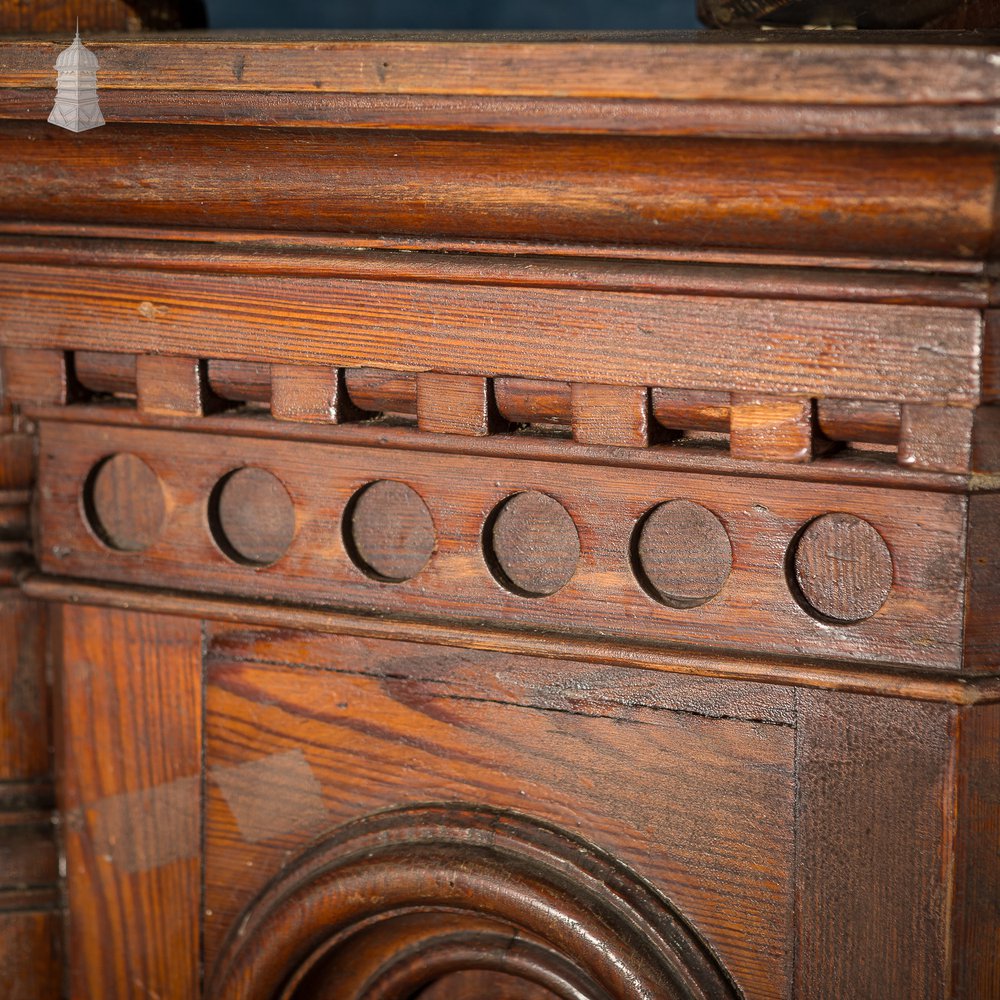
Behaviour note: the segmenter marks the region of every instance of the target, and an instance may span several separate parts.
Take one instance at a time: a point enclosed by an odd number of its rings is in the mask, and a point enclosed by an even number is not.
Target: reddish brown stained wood
[[[699,36],[697,45],[687,33],[662,33],[657,36],[522,34],[377,34],[298,32],[275,40],[225,34],[203,38],[144,39],[140,50],[131,39],[103,39],[92,44],[101,62],[104,87],[145,90],[151,86],[166,91],[204,90],[297,91],[325,93],[547,96],[731,102],[735,87],[744,102],[854,106],[981,104],[1000,99],[990,36],[952,34],[852,36],[846,45],[840,39],[794,32],[742,37]],[[7,86],[49,88],[55,45],[46,41],[13,39],[2,44]],[[239,77],[235,71],[240,55],[244,60]]]
[[[344,374],[347,391],[352,403],[359,409],[365,411],[411,415],[415,416],[417,412],[417,383],[416,374],[362,367],[345,369]]]
[[[417,416],[419,429],[425,431],[475,436],[483,436],[496,429],[499,423],[490,380],[485,378],[420,371],[417,375]]]
[[[993,677],[922,676],[916,673],[879,672],[845,663],[797,662],[765,656],[753,656],[635,641],[625,642],[561,636],[553,632],[523,634],[496,628],[408,619],[405,626],[407,637],[417,642],[429,642],[449,648],[499,651],[542,658],[574,657],[583,662],[636,668],[675,675],[692,673],[707,679],[796,686],[965,706],[1000,702],[1000,679]],[[340,634],[387,639],[398,639],[401,622],[391,618],[233,598],[197,596],[178,592],[35,574],[24,577],[23,590],[31,598],[49,601],[85,601],[95,606],[183,616],[201,616],[218,623],[311,630],[324,634]]]
[[[134,396],[136,392],[136,359],[134,354],[102,351],[76,351],[73,355],[74,373],[78,382],[87,390],[94,392]]]
[[[68,366],[66,354],[59,350],[17,349],[5,348],[2,353],[3,389],[6,398],[20,404],[43,404],[64,405],[73,397],[73,378]]]
[[[730,427],[730,446],[732,454],[738,457],[794,462],[811,460],[822,447],[818,448],[814,400],[756,396],[733,394]]]
[[[1000,605],[1000,557],[997,527],[1000,522],[1000,497],[996,494],[974,494],[967,499],[967,537],[966,598],[964,640],[964,661],[966,669],[974,672],[1000,673],[1000,653],[997,648],[997,610]]]
[[[978,258],[990,252],[996,166],[991,152],[968,145],[945,145],[756,141],[391,130],[290,129],[276,136],[274,129],[139,125],[84,140],[40,122],[0,122],[0,215],[44,221],[463,237],[683,247],[711,246],[789,252]],[[566,168],[586,162],[587,171]],[[150,185],[162,195],[150,199]]]
[[[379,579],[391,582],[400,582],[416,576],[430,560],[436,544],[434,523],[427,506],[418,493],[404,483],[381,480],[366,485],[352,498],[344,519],[345,542],[349,553],[359,568]]]
[[[974,409],[916,404],[903,404],[899,450],[899,462],[904,465],[928,470],[989,473],[1000,469],[1000,406],[992,405]]]
[[[763,478],[570,463],[553,454],[546,460],[501,455],[449,454],[291,440],[246,439],[234,436],[45,421],[42,425],[39,528],[41,565],[47,573],[250,597],[281,595],[282,601],[432,618],[436,616],[508,627],[511,622],[570,635],[691,644],[761,654],[785,653],[959,671],[962,659],[962,584],[965,562],[963,497],[944,493]],[[863,518],[873,524],[893,551],[895,579],[892,593],[879,614],[838,634],[832,647],[828,625],[817,622],[795,601],[783,568],[796,532],[815,517],[837,511]],[[635,524],[651,507],[667,499],[687,499],[707,507],[724,520],[734,551],[733,573],[720,598],[684,612],[652,603],[631,572],[628,555]],[[550,495],[569,511],[580,537],[580,562],[570,584],[543,600],[526,601],[496,585],[482,554],[483,529],[489,515],[507,496],[533,491]],[[414,581],[386,588],[358,574],[343,546],[340,527],[347,504],[361,484],[381,479],[403,481],[421,494],[434,519],[439,540],[435,557]],[[176,502],[160,543],[140,561],[113,555],[92,538],[79,517],[79,490],[93,464],[110,451],[132,451],[156,467]],[[250,440],[256,462],[277,474],[297,503],[298,533],[287,553],[271,567],[250,570],[219,553],[204,523],[205,504],[218,480],[245,460]],[[559,557],[559,550],[539,549],[539,559]]]
[[[837,399],[820,399],[816,401],[817,421],[819,429],[825,437],[836,441],[863,442],[896,445],[899,440],[901,416],[900,404],[892,402],[875,403],[863,400]]]
[[[118,453],[101,462],[92,472],[85,489],[83,499],[91,527],[102,541],[114,549],[130,552],[141,551],[155,542],[162,530],[167,513],[167,506],[162,484],[158,476],[143,460],[132,454]]]
[[[572,386],[568,383],[548,380],[509,377],[494,379],[493,386],[497,409],[502,418],[513,423],[568,425],[572,419]]]
[[[482,377],[502,375],[637,385],[695,385],[719,391],[958,403],[979,400],[978,352],[983,326],[978,311],[948,308],[663,295],[563,289],[456,286],[441,283],[179,273],[9,265],[0,268],[0,341],[11,346],[156,352],[258,362],[359,365],[408,370],[433,368]],[[241,300],[245,322],[234,328],[227,301]],[[171,304],[143,318],[142,308],[155,300]],[[745,350],[747,330],[753,331],[755,351]],[[600,375],[594,373],[594,349],[600,350]],[[502,323],[503,338],[488,334]],[[246,337],[246,322],[254,325],[253,337]]]
[[[260,402],[269,403],[271,399],[271,365],[252,361],[230,361],[209,359],[207,363],[207,377],[209,386],[214,394],[223,399],[242,402]]]
[[[715,597],[721,590],[732,570],[733,554],[729,538],[721,521],[707,508],[687,500],[674,500],[657,506],[643,519],[638,528],[635,545],[635,568],[654,596],[671,606],[679,608],[696,607]]]
[[[949,998],[950,960],[947,942],[951,912],[949,865],[951,809],[953,710],[941,706],[802,690],[797,734],[798,818],[797,855],[797,993],[819,1000],[842,1000],[846,997],[919,997],[935,1000]]]
[[[277,364],[271,366],[271,414],[278,419],[285,420],[324,423],[337,423],[350,418],[356,413],[348,396],[341,369],[330,366],[302,366]]]
[[[572,463],[622,469],[636,469],[763,477],[780,481],[833,483],[843,485],[886,487],[958,494],[969,491],[970,474],[940,473],[901,467],[885,450],[846,449],[829,453],[818,462],[793,463],[733,458],[716,435],[714,447],[669,446],[627,450],[578,444],[562,434],[502,433],[476,437],[421,433],[405,416],[384,421],[366,420],[337,425],[295,424],[257,419],[244,412],[226,412],[202,418],[148,418],[131,408],[97,402],[73,407],[32,407],[27,412],[32,419],[55,423],[131,428],[162,428],[196,434],[220,434],[247,440],[274,440],[347,445],[353,447],[385,447],[436,455],[470,455],[495,458]],[[19,435],[24,440],[17,445],[31,468],[32,435]],[[976,480],[978,489],[990,490],[995,480],[986,477]]]
[[[0,979],[5,985],[6,1000],[58,1000],[62,995],[59,937],[60,933],[59,918],[55,913],[39,910],[15,913],[0,911]]]
[[[649,390],[644,387],[629,387],[576,383],[571,388],[572,427],[574,440],[584,444],[614,445],[629,447],[647,447],[651,440]]]
[[[227,474],[213,491],[210,507],[210,516],[216,541],[229,557],[250,565],[268,565],[278,560],[287,550],[294,538],[296,529],[296,514],[294,504],[281,480],[266,469],[255,467],[244,467]]]
[[[886,601],[893,583],[893,566],[891,554],[883,538],[871,524],[853,515],[831,513],[820,517],[806,526],[795,545],[793,562],[795,581],[809,609],[836,622],[853,623],[875,614]]]
[[[201,692],[201,628],[194,620],[81,607],[62,607],[58,759],[68,895],[70,995],[133,998],[139,988],[149,996],[199,997]]]
[[[538,491],[529,491],[516,494],[503,501],[495,511],[484,536],[487,558],[498,568],[500,581],[515,593],[533,597],[549,596],[565,586],[575,573],[580,556],[580,541],[577,529],[570,515],[557,500]]]
[[[45,606],[25,599],[15,588],[0,588],[0,730],[3,734],[0,744],[0,783],[45,778],[51,770],[50,749],[51,737],[50,700],[45,675],[45,641],[47,614]]]
[[[981,263],[972,261],[848,259],[756,252],[570,243],[550,244],[403,237],[222,230],[191,230],[132,226],[52,224],[0,220],[0,259],[6,262],[226,274],[259,274],[366,279],[425,280],[458,284],[515,285],[519,287],[582,288],[672,294],[703,294],[750,298],[819,300],[981,308],[990,304],[989,285]],[[354,379],[376,378],[376,373],[360,371]],[[400,373],[382,372],[386,379]],[[545,380],[534,380],[538,390]]]
[[[982,1000],[1000,994],[1000,964],[995,960],[1000,939],[1000,911],[996,905],[1000,895],[1000,865],[996,862],[1000,851],[1000,704],[961,710],[957,724],[955,823],[955,879],[952,936],[951,991],[954,996]]]
[[[224,774],[252,762],[277,761],[294,747],[300,752],[321,795],[326,819],[305,827],[286,822],[286,830],[254,844],[243,837],[234,812],[257,808],[281,795],[290,821],[305,793],[267,780],[242,799],[226,800],[217,781],[209,782],[206,836],[206,957],[210,968],[221,938],[254,893],[320,834],[340,822],[389,805],[440,800],[485,802],[563,826],[604,848],[659,887],[697,928],[751,997],[779,997],[789,992],[790,887],[793,729],[640,707],[591,716],[569,715],[510,704],[489,704],[451,692],[450,679],[462,659],[441,661],[440,650],[393,644],[362,647],[328,638],[325,670],[306,670],[210,657],[207,715],[207,766]],[[593,692],[614,690],[624,677],[610,672]],[[649,784],[670,792],[648,799]]]
[[[143,354],[136,358],[136,376],[138,407],[143,412],[160,415],[199,416],[218,408],[215,398],[208,385],[206,367],[203,361],[190,357],[173,357],[154,354]],[[143,315],[143,306],[148,306],[149,318],[155,316],[157,307],[148,301],[139,306],[139,313]]]
[[[684,389],[656,388],[651,389],[651,406],[654,417],[663,427],[672,430],[704,430],[728,433],[730,426],[731,401],[728,393]]]

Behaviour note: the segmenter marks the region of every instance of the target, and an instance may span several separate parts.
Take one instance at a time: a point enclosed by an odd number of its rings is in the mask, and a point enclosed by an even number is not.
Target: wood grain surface
[[[201,628],[195,620],[68,606],[61,611],[61,656],[57,745],[60,804],[64,833],[68,903],[69,992],[72,996],[131,997],[139,995],[179,998],[199,995],[201,744]]]
[[[564,635],[682,643],[688,646],[958,671],[962,665],[965,500],[955,495],[916,491],[633,470],[611,474],[601,466],[345,446],[45,422],[42,427],[40,533],[46,540],[40,560],[44,572],[151,586],[314,604],[369,613],[451,619],[505,627],[511,622]],[[796,533],[813,518],[836,510],[869,521],[887,542],[893,557],[893,589],[880,611],[867,620],[834,630],[801,607],[789,586],[785,563]],[[723,522],[733,549],[733,569],[718,597],[693,609],[672,608],[651,599],[637,582],[630,564],[631,540],[637,521],[661,502],[685,498],[706,507]],[[482,544],[484,526],[496,506],[513,493],[544,493],[565,508],[579,536],[580,560],[572,579],[550,598],[529,599],[510,592],[491,575]],[[341,526],[349,500],[363,485],[379,480],[399,481],[417,492],[429,509],[438,538],[434,556],[414,579],[386,586],[357,569],[344,547]],[[92,467],[110,451],[137,454],[161,476],[173,513],[158,542],[138,558],[108,551],[86,529],[79,514],[79,493]],[[215,484],[232,470],[247,463],[264,469],[282,481],[295,509],[297,533],[284,557],[267,567],[238,565],[216,547],[204,515]]]
[[[730,706],[739,718],[708,718],[716,692],[682,678],[649,687],[634,701],[628,676],[567,663],[542,674],[533,660],[468,652],[444,653],[435,647],[282,634],[228,633],[211,646],[208,661],[206,884],[206,958],[211,964],[224,932],[267,879],[319,834],[346,820],[384,806],[432,800],[486,802],[557,823],[608,849],[660,887],[715,949],[750,998],[784,996],[789,986],[790,894],[793,729],[776,718],[788,718],[789,703],[779,690],[742,689],[747,700]],[[481,692],[480,679],[500,670],[499,700]],[[646,791],[650,781],[671,792],[650,800]]]
[[[982,390],[978,359],[982,346],[982,315],[971,309],[585,291],[407,282],[80,269],[10,264],[0,269],[0,343],[9,347],[104,350],[277,363],[330,364],[486,376],[515,376],[574,381],[896,401],[903,400],[975,404]],[[749,354],[743,346],[750,330],[758,348]]]
[[[797,737],[798,786],[797,892],[798,936],[797,991],[816,1000],[850,997],[952,997],[950,958],[952,806],[954,711],[937,706],[801,691]]]
[[[0,121],[0,215],[47,221],[445,236],[858,254],[974,258],[987,254],[994,229],[992,199],[997,170],[991,153],[972,144],[941,146],[899,143],[758,141],[686,138],[527,135],[455,131],[321,130],[142,125],[77,135],[39,123]]]

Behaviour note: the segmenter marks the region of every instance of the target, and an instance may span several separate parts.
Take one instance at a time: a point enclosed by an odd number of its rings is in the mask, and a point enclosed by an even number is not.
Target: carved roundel
[[[506,498],[494,510],[487,521],[483,537],[484,551],[490,568],[498,582],[513,593],[528,597],[541,597],[553,594],[569,582],[575,572],[581,551],[577,529],[570,515],[560,503],[548,495],[535,491],[525,491]]]
[[[106,457],[91,470],[84,485],[83,498],[84,513],[92,531],[108,548],[123,552],[137,552],[146,549],[160,536],[166,517],[166,503],[162,484],[158,476],[148,464],[136,455],[123,452]]]
[[[659,504],[647,513],[638,524],[633,541],[633,570],[638,581],[651,596],[663,603],[676,608],[690,608],[704,604],[719,594],[732,569],[733,557],[731,544],[725,528],[717,516],[705,507],[684,498]]]
[[[886,601],[893,583],[893,565],[889,549],[879,532],[867,521],[846,513],[831,513],[819,517],[808,523],[793,542],[791,562],[793,592],[805,609],[816,617],[836,624],[852,624],[873,616]]]
[[[652,888],[606,853],[562,830],[511,813],[463,805],[432,805],[381,812],[349,824],[303,856],[271,884],[236,923],[221,952],[208,995],[225,1000],[297,1000],[324,995],[344,1000],[409,1000],[426,988],[473,969],[513,978],[562,1000],[735,1000],[738,994],[720,965],[681,916]]]

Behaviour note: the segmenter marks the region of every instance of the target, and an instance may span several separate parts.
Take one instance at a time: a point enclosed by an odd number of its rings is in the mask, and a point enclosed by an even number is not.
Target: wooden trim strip
[[[979,361],[984,322],[980,310],[881,304],[739,299],[716,296],[654,296],[641,293],[467,285],[445,287],[425,282],[179,273],[7,264],[0,271],[0,341],[4,346],[61,350],[95,350],[269,362],[361,366],[484,377],[517,376],[573,382],[594,381],[594,355],[601,355],[601,383],[673,386],[782,395],[975,405],[980,393]]]
[[[27,596],[37,599],[252,625],[260,625],[443,645],[619,665],[677,673],[726,678],[963,705],[1000,702],[1000,676],[965,680],[952,677],[929,677],[809,663],[793,663],[760,657],[743,658],[663,647],[573,639],[538,633],[526,635],[494,629],[392,619],[226,598],[87,582],[35,573],[24,577],[21,587]]]
[[[432,251],[331,247],[320,242],[315,246],[216,246],[143,239],[116,240],[2,235],[0,226],[0,264],[16,263],[94,268],[115,267],[132,269],[213,274],[275,275],[548,288],[583,288],[663,294],[722,295],[744,298],[863,302],[889,304],[984,308],[989,305],[989,283],[985,276],[947,273],[859,271],[855,268],[757,264],[617,259],[595,246],[589,258],[556,256],[526,249],[516,256],[464,252],[460,255]]]
[[[675,136],[712,136],[722,138],[785,138],[887,141],[905,139],[928,141],[953,140],[998,143],[1000,109],[992,105],[837,106],[804,104],[631,100],[378,94],[245,92],[238,90],[184,91],[182,100],[176,92],[100,88],[100,104],[108,122],[263,127],[416,129]],[[48,88],[0,88],[0,117],[14,120],[44,120],[52,106],[52,89]]]
[[[880,33],[875,40],[851,38],[849,43],[813,38],[804,33],[754,33],[752,40],[725,33],[664,33],[603,35],[424,35],[303,33],[274,38],[231,35],[87,38],[87,45],[98,57],[103,88],[174,91],[183,104],[183,92],[224,90],[323,93],[549,96],[686,101],[731,100],[735,92],[743,102],[839,105],[983,104],[1000,100],[1000,75],[995,61],[1000,50],[976,33],[930,33],[914,45],[912,33]],[[0,84],[6,87],[51,87],[55,57],[67,41],[62,38],[0,40]]]

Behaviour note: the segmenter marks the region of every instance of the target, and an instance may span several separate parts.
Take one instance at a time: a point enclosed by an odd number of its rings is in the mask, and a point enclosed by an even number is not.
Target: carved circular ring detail
[[[89,473],[83,489],[83,509],[92,531],[109,548],[126,552],[137,552],[145,549],[160,536],[166,516],[166,504],[162,483],[151,467],[135,454],[119,453],[102,460]]]
[[[659,504],[646,514],[637,527],[633,549],[633,569],[639,582],[650,595],[671,607],[690,608],[706,603],[720,592],[732,569],[732,548],[727,532],[718,517],[706,508],[692,501],[681,499]]]
[[[573,577],[580,555],[580,542],[575,524],[566,509],[553,498],[537,491],[528,491],[515,494],[502,501],[488,519],[484,533],[484,548],[488,563],[498,582],[507,589],[522,596],[539,597],[551,595],[563,587]]]
[[[889,549],[879,532],[868,522],[847,513],[831,513],[817,518],[807,524],[793,544],[792,569],[792,589],[807,611],[823,619],[842,624],[856,623],[872,616],[881,608],[888,596],[893,582],[893,565]]]
[[[287,490],[279,479],[269,471],[256,467],[245,467],[233,471],[222,478],[213,489],[209,504],[209,518],[214,538],[221,551],[234,561],[251,566],[263,566],[272,564],[285,554],[295,535],[295,509]]]
[[[407,1000],[429,983],[466,969],[490,969],[530,981],[566,1000],[735,1000],[737,993],[723,969],[679,913],[649,885],[605,852],[561,829],[511,813],[474,806],[432,805],[387,811],[349,823],[302,856],[269,885],[236,922],[221,951],[208,994],[221,1000],[302,1000],[313,995],[335,995],[342,1000]]]
[[[355,493],[346,509],[343,522],[343,532],[345,547],[353,562],[367,575],[385,582],[402,582],[416,576],[429,561],[436,543],[435,527],[430,513],[419,493],[403,483],[387,480],[380,480],[368,484]]]

